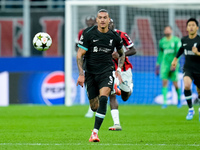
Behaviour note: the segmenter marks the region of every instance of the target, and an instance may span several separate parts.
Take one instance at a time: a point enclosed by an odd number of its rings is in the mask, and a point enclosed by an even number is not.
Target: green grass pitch
[[[185,119],[188,109],[186,105],[179,109],[175,106],[170,106],[166,109],[161,109],[161,106],[151,105],[119,105],[120,116],[120,120],[122,127],[122,131],[108,131],[109,126],[113,125],[113,123],[110,112],[110,108],[108,108],[107,114],[99,132],[99,137],[101,141],[98,143],[92,143],[88,142],[94,123],[94,118],[84,118],[84,114],[87,112],[88,106],[74,106],[70,107],[60,106],[40,106],[18,105],[13,105],[6,107],[0,107],[0,150],[38,150],[43,149],[54,150],[88,150],[92,149],[99,150],[118,150],[132,149],[139,150],[143,149],[152,150],[200,150],[200,123],[198,119],[198,106],[195,106],[196,113],[192,121],[187,121]]]

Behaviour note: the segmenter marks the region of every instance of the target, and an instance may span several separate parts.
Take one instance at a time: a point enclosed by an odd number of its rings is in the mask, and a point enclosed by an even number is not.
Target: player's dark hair
[[[192,18],[188,19],[188,20],[186,24],[186,26],[187,26],[189,22],[194,21],[198,27],[198,22],[195,18]]]
[[[109,14],[107,10],[105,9],[100,9],[97,13],[97,14],[101,12],[105,12]]]

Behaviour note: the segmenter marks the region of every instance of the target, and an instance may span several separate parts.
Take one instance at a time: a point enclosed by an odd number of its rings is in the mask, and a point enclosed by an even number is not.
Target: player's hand
[[[79,84],[82,88],[83,87],[85,80],[85,76],[83,75],[79,75],[78,79],[77,80],[77,87]]]
[[[122,83],[123,81],[121,76],[121,72],[117,71],[115,71],[115,75],[117,79],[118,77],[119,82]]]
[[[197,47],[194,47],[193,45],[192,50],[197,56],[199,52],[198,51]]]
[[[175,57],[172,62],[171,65],[171,70],[175,70],[177,65],[177,58]]]
[[[160,73],[160,66],[158,65],[156,65],[155,73],[158,77]]]
[[[114,59],[118,59],[119,57],[119,56],[118,52],[113,52],[112,55],[113,60]]]

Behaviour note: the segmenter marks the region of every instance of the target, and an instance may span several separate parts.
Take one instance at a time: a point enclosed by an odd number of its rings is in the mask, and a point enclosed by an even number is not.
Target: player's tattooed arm
[[[82,58],[77,58],[77,62],[79,73],[79,75],[84,75],[83,69],[82,65],[83,67],[83,56],[80,57]]]
[[[86,52],[86,51],[80,48],[79,47],[77,54],[77,64],[79,72],[79,75],[83,76],[84,75],[83,68],[83,56]]]
[[[123,66],[125,58],[125,54],[123,48],[119,49],[121,50],[118,50],[119,57],[118,62],[118,67],[115,73],[115,75],[118,79],[121,84],[123,82],[120,72],[121,74],[121,69]]]
[[[121,50],[118,50],[119,57],[118,62],[118,67],[121,68],[123,67],[124,62],[125,58],[125,54],[123,48],[119,49]]]
[[[83,55],[87,52],[83,49],[79,48],[77,54],[77,64],[79,72],[79,76],[77,80],[77,87],[79,84],[82,88],[84,86],[85,78],[83,70]]]

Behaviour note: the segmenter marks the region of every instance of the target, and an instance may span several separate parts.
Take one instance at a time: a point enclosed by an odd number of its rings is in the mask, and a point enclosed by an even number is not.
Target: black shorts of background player
[[[103,9],[98,11],[96,20],[97,22],[97,26],[93,26],[88,28],[84,30],[83,34],[82,34],[78,45],[79,47],[77,54],[77,63],[79,71],[79,76],[77,81],[77,85],[81,85],[83,87],[84,81],[86,88],[91,108],[94,111],[96,111],[94,127],[92,134],[88,142],[98,142],[100,141],[97,134],[103,121],[106,114],[108,95],[109,97],[113,84],[113,79],[112,72],[114,69],[114,65],[112,59],[112,53],[116,47],[118,53],[120,57],[118,61],[119,67],[115,74],[118,78],[121,83],[122,81],[120,71],[124,63],[125,55],[122,46],[122,40],[118,34],[107,27],[110,21],[109,15],[107,10]],[[85,75],[83,69],[83,55],[84,57],[84,63]]]
[[[177,59],[181,56],[180,55],[184,53],[185,57],[184,70],[184,79],[183,77],[184,83],[184,93],[189,109],[186,119],[189,120],[193,119],[194,111],[194,109],[192,103],[192,98],[191,85],[193,80],[195,85],[196,84],[199,97],[200,98],[200,54],[200,36],[196,34],[199,28],[197,19],[191,18],[187,21],[187,26],[188,36],[184,37],[181,39],[182,45],[172,63],[172,67],[176,67],[177,63]]]

